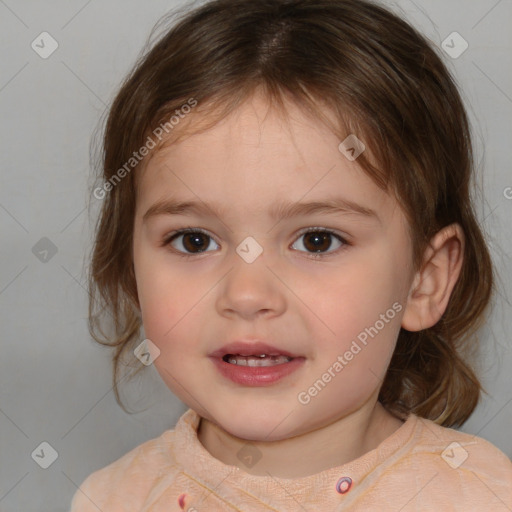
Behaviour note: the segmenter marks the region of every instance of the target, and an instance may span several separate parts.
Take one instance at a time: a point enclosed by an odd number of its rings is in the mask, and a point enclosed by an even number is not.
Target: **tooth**
[[[258,367],[267,367],[285,363],[291,361],[291,358],[282,355],[276,356],[271,356],[263,355],[263,359],[261,356],[245,356],[233,355],[228,358],[228,362],[232,364],[243,366]]]

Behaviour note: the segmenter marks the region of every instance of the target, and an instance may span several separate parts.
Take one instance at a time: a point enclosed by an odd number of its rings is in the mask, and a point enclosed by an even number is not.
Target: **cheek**
[[[370,257],[358,258],[359,261],[351,261],[349,266],[331,274],[328,279],[322,279],[322,285],[315,286],[308,293],[315,298],[313,304],[317,310],[337,328],[332,328],[338,334],[343,334],[342,326],[358,327],[363,328],[373,324],[393,303],[401,298],[401,285],[397,278],[392,258],[383,253]]]
[[[319,289],[313,290],[311,296],[319,298],[314,302],[315,311],[332,332],[322,337],[321,349],[334,362],[339,354],[348,362],[344,373],[357,377],[357,368],[364,369],[363,374],[375,373],[377,379],[383,374],[391,358],[400,328],[403,307],[401,293],[402,286],[396,275],[392,255],[380,250],[350,265],[350,272],[339,271],[329,283],[324,283],[323,292]]]
[[[166,268],[165,262],[160,261],[159,257],[153,258],[150,262],[142,250],[135,258],[135,273],[137,284],[137,289],[145,335],[162,350],[165,344],[165,340],[172,334],[175,326],[183,314],[181,310],[183,306],[187,301],[186,290],[178,283],[172,277]]]
[[[158,265],[155,260],[152,265],[145,267],[138,275],[138,289],[145,336],[155,344],[160,350],[160,355],[155,361],[155,366],[166,382],[165,372],[169,372],[177,377],[188,370],[187,361],[202,348],[197,343],[202,337],[201,329],[204,324],[206,301],[200,301],[206,292],[205,287],[197,283],[193,284],[182,274],[169,272],[166,265]]]
[[[195,317],[195,312],[191,311],[187,316],[185,306],[186,300],[182,295],[170,291],[161,283],[149,289],[142,306],[142,318],[145,336],[158,347],[159,355],[154,361],[154,366],[167,386],[182,400],[186,400],[186,396],[182,396],[183,388],[180,383],[186,382],[193,368],[190,364],[195,351],[199,348],[192,341],[194,334],[190,328],[189,320]]]

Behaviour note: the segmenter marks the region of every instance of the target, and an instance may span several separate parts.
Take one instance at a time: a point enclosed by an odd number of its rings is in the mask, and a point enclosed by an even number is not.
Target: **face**
[[[341,141],[319,122],[307,116],[297,107],[289,103],[287,121],[262,98],[255,95],[233,114],[205,132],[191,136],[156,153],[139,177],[134,233],[134,266],[145,336],[161,350],[154,363],[165,383],[184,403],[232,435],[249,440],[275,441],[315,430],[374,404],[394,348],[411,280],[412,249],[404,216],[393,197],[378,188],[364,173],[337,148]]]

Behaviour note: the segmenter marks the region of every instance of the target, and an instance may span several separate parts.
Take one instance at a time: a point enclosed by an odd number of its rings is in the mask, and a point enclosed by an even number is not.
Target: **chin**
[[[290,411],[281,406],[276,408],[267,406],[259,408],[254,407],[231,410],[216,411],[217,413],[214,418],[208,418],[231,435],[244,440],[251,441],[271,442],[286,439],[297,434],[296,432],[290,430],[290,420],[295,416],[290,414]],[[303,425],[301,421],[293,418],[293,424]]]

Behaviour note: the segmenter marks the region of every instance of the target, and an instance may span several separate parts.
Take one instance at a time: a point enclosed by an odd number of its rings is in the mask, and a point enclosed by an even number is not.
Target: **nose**
[[[238,317],[247,320],[252,320],[262,317],[272,318],[283,314],[286,310],[287,305],[284,285],[267,266],[262,255],[253,262],[249,264],[235,253],[233,257],[233,265],[230,270],[220,284],[216,302],[217,311],[221,316],[233,318]]]

